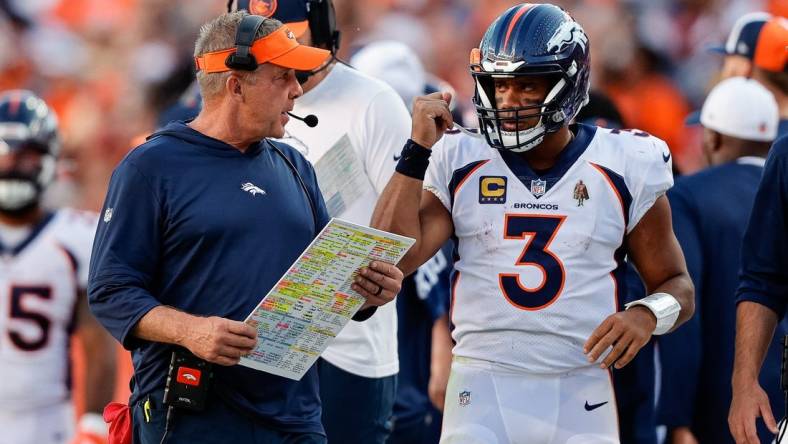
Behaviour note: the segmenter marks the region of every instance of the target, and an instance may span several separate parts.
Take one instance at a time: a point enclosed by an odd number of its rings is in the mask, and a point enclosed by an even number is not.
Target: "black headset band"
[[[233,69],[252,71],[257,68],[257,62],[253,54],[251,54],[250,50],[260,29],[265,21],[265,17],[254,15],[245,15],[239,25],[236,34],[235,43],[236,51],[228,56],[225,62],[226,66]]]

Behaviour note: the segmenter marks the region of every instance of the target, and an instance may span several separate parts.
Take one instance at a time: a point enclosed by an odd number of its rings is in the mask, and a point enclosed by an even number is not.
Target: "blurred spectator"
[[[724,45],[714,46],[708,49],[724,56],[720,77],[724,79],[737,76],[748,77],[752,74],[754,56],[760,32],[764,24],[773,16],[764,12],[754,12],[746,14],[739,18],[733,26]]]

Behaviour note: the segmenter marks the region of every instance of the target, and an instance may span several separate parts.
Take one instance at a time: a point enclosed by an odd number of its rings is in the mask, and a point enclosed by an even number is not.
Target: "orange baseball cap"
[[[325,63],[331,55],[330,51],[298,44],[294,33],[289,27],[284,25],[268,35],[255,41],[250,48],[250,54],[253,55],[258,65],[268,63],[301,71],[307,71],[316,69]],[[232,70],[226,64],[227,57],[236,52],[236,48],[210,52],[194,58],[197,69],[209,73],[225,72]]]
[[[783,17],[773,17],[764,24],[758,36],[753,58],[753,63],[758,67],[768,71],[781,72],[785,71],[788,60],[788,20]]]

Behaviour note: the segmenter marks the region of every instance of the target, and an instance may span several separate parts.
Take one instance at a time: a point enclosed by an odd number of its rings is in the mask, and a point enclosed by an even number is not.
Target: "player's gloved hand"
[[[618,312],[608,317],[594,330],[584,346],[583,352],[587,354],[589,362],[596,362],[605,351],[612,346],[611,350],[600,365],[601,368],[607,368],[614,364],[616,369],[620,369],[630,362],[641,348],[649,341],[653,332],[656,328],[656,318],[647,307],[634,307],[629,310]]]
[[[185,334],[180,343],[196,356],[207,361],[221,365],[228,366],[237,364],[242,356],[248,355],[254,348],[257,341],[257,330],[253,327],[242,322],[214,316],[210,317],[202,317],[194,316],[194,321],[190,324],[190,328]]]
[[[453,126],[453,118],[448,106],[451,101],[451,94],[444,92],[437,92],[424,96],[415,97],[413,104],[412,127],[411,139],[418,144],[429,149],[441,138],[445,131]]]
[[[351,288],[366,298],[366,301],[361,310],[374,306],[380,306],[392,301],[400,291],[404,274],[394,265],[379,261],[372,261],[368,267],[364,267],[360,269]]]
[[[108,426],[104,421],[102,415],[95,413],[84,413],[78,422],[76,434],[69,444],[108,444]]]
[[[758,382],[757,377],[744,379],[738,378],[734,373],[732,388],[732,399],[728,419],[730,430],[737,444],[757,444],[761,442],[757,434],[756,419],[761,416],[764,422],[772,433],[778,433],[777,425],[770,406],[769,398]]]

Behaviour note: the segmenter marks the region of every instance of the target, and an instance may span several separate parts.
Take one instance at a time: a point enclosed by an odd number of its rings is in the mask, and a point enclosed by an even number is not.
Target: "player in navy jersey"
[[[667,425],[668,443],[709,442],[724,444],[734,442],[726,427],[720,427],[726,420],[731,399],[730,379],[732,374],[735,327],[735,294],[740,263],[740,246],[768,149],[777,133],[778,107],[773,95],[756,81],[740,77],[733,77],[721,82],[709,93],[700,115],[700,123],[704,126],[703,149],[711,168],[679,179],[668,195],[673,213],[674,229],[684,252],[688,268],[696,289],[696,314],[683,328],[660,338],[659,344],[662,378],[659,411],[660,423]],[[773,406],[781,411],[779,383],[780,350],[778,341],[774,341],[768,352],[762,378]],[[762,443],[773,437],[762,424],[759,430]]]

